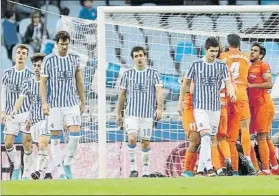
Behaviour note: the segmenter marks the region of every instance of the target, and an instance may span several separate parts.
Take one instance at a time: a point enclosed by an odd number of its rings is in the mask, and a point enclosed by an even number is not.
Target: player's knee
[[[47,136],[42,136],[41,138],[40,136],[39,145],[39,149],[41,150],[45,150],[47,148],[49,140],[49,137]]]
[[[150,149],[150,141],[148,140],[141,140],[141,148],[143,149],[147,149],[145,150]]]
[[[250,125],[250,119],[247,119],[240,121],[240,126],[242,131],[245,130],[249,131]]]
[[[61,132],[62,131],[56,130],[51,130],[51,135],[54,136],[60,136]]]
[[[7,149],[11,149],[12,148],[14,143],[14,139],[12,137],[8,137],[6,136],[4,141],[5,145],[6,150]]]
[[[129,134],[128,135],[128,143],[131,145],[136,145],[136,134],[135,133],[131,133]]]
[[[31,144],[32,140],[31,134],[23,134],[23,145],[27,145]]]
[[[268,134],[266,133],[258,133],[257,136],[257,141],[260,141],[267,140],[268,136]]]

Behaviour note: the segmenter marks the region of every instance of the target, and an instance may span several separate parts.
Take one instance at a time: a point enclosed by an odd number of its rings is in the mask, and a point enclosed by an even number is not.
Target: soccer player
[[[30,99],[25,99],[17,114],[15,114],[13,119],[9,118],[6,119],[6,114],[9,115],[12,111],[16,101],[22,88],[23,81],[33,75],[32,71],[26,67],[26,61],[28,57],[29,48],[25,45],[21,44],[16,47],[16,62],[14,66],[5,70],[3,74],[2,81],[1,102],[2,110],[1,117],[2,123],[6,126],[4,131],[5,141],[5,146],[7,154],[14,166],[14,168],[11,179],[13,180],[17,180],[20,178],[21,170],[21,164],[20,159],[17,155],[16,147],[15,149],[14,144],[14,139],[18,134],[18,130],[22,131],[23,135],[24,161],[24,172],[22,178],[27,180],[28,171],[31,165],[32,161],[32,148],[31,135],[29,131],[25,129],[25,122],[27,118],[30,104]]]
[[[116,122],[118,126],[122,126],[123,122],[121,112],[124,106],[125,99],[127,99],[127,106],[124,114],[125,118],[124,122],[126,127],[124,127],[128,134],[128,154],[130,162],[130,177],[138,177],[137,163],[136,158],[137,133],[139,132],[141,143],[143,170],[143,177],[148,177],[149,173],[150,159],[149,155],[151,150],[150,145],[150,140],[152,133],[154,120],[159,121],[162,116],[163,92],[162,86],[163,86],[159,72],[155,69],[148,66],[146,62],[146,52],[144,48],[140,46],[136,46],[131,51],[131,56],[135,63],[135,67],[127,70],[122,77],[120,85],[120,90],[117,109]]]
[[[80,66],[80,59],[78,55],[68,53],[70,41],[70,36],[68,32],[64,31],[60,31],[56,34],[55,38],[58,49],[57,53],[53,53],[45,57],[43,61],[40,80],[40,91],[42,102],[42,109],[44,114],[48,116],[48,128],[51,132],[51,151],[54,163],[57,167],[59,174],[59,178],[64,179],[72,179],[71,162],[78,147],[80,137],[81,115],[84,111],[85,107],[85,98],[82,73]],[[69,132],[69,140],[67,148],[66,157],[62,163],[62,156],[60,146],[60,141],[59,137],[65,123]],[[47,101],[47,92],[49,96]],[[48,91],[47,88],[47,81],[48,83]],[[78,92],[79,98],[77,95]]]
[[[182,124],[186,134],[186,136],[190,144],[188,148],[186,150],[184,163],[184,167],[183,171],[181,175],[183,177],[193,177],[194,175],[194,169],[197,159],[198,154],[197,151],[200,144],[200,136],[196,129],[196,125],[193,113],[194,108],[193,107],[193,100],[194,84],[192,81],[190,89],[190,93],[186,93],[184,97],[184,109],[181,116]],[[183,78],[182,81],[183,83]]]
[[[241,141],[244,153],[245,159],[250,175],[255,175],[256,171],[252,163],[250,156],[251,146],[249,129],[250,121],[250,112],[247,91],[247,87],[248,83],[247,79],[248,75],[248,70],[250,65],[250,61],[249,54],[246,54],[240,51],[240,45],[241,39],[238,35],[234,34],[227,35],[227,39],[229,46],[229,51],[221,54],[220,59],[224,60],[227,64],[232,74],[236,89],[236,102],[229,102],[228,106],[230,107],[228,118],[228,136],[227,140],[230,146],[232,163],[235,175],[238,175],[238,152],[236,146],[237,139],[241,134]]]
[[[219,43],[217,39],[213,37],[209,37],[205,43],[206,54],[203,58],[193,62],[184,78],[181,89],[180,93],[179,102],[179,106],[178,110],[181,115],[184,108],[183,99],[186,93],[190,93],[190,89],[191,81],[194,80],[195,91],[193,96],[194,98],[194,116],[198,132],[199,132],[201,139],[200,158],[199,158],[197,174],[201,176],[206,168],[207,171],[207,176],[215,176],[216,174],[213,168],[211,156],[211,136],[216,135],[218,128],[220,117],[221,104],[220,99],[220,93],[222,81],[224,81],[228,92],[228,96],[233,100],[235,99],[235,94],[234,89],[231,82],[227,65],[223,62],[217,59],[216,58],[218,54],[219,48]]]
[[[251,48],[250,59],[252,64],[249,69],[248,84],[249,101],[250,105],[251,117],[251,132],[256,133],[257,135],[257,140],[259,148],[259,152],[262,165],[262,171],[259,175],[271,175],[269,167],[269,160],[273,168],[273,172],[279,174],[278,164],[275,156],[271,156],[269,146],[271,147],[271,151],[273,150],[274,146],[270,138],[270,134],[272,121],[274,116],[274,104],[269,94],[269,91],[272,87],[272,77],[270,67],[268,64],[262,61],[266,53],[266,49],[258,43],[254,43]]]
[[[47,179],[52,177],[50,173],[45,173],[45,169],[47,166],[48,157],[48,153],[47,149],[49,140],[50,133],[46,126],[46,120],[44,115],[42,111],[42,105],[40,95],[40,77],[41,65],[45,55],[40,53],[36,53],[31,57],[31,61],[33,65],[33,69],[35,74],[35,76],[28,79],[23,82],[22,88],[19,97],[16,102],[12,113],[10,114],[13,119],[22,105],[25,99],[29,99],[31,102],[29,117],[26,124],[30,130],[33,142],[37,144],[39,149],[38,156],[38,160],[37,171],[30,176],[35,179],[39,179],[40,175]],[[31,130],[30,128],[31,125]]]

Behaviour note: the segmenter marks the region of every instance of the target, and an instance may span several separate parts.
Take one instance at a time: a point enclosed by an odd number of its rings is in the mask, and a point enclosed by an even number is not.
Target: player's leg
[[[233,175],[233,170],[231,160],[230,148],[228,143],[227,140],[227,132],[228,114],[227,107],[228,106],[224,105],[222,107],[220,119],[217,136],[218,148],[219,148],[218,152],[220,152],[220,158],[224,159],[219,161],[224,163],[226,167],[226,171],[229,176]],[[222,164],[221,165],[222,167]]]
[[[137,158],[136,154],[137,138],[137,133],[139,129],[139,123],[138,118],[134,117],[125,117],[124,124],[125,122],[125,126],[124,127],[128,135],[128,142],[127,146],[128,152],[128,156],[130,164],[130,177],[138,177]]]
[[[72,179],[73,178],[71,170],[71,162],[78,148],[78,146],[80,138],[80,132],[81,120],[80,109],[78,105],[75,105],[75,106],[67,108],[64,108],[62,111],[64,118],[64,122],[68,129],[69,133],[69,141],[67,147],[66,156],[63,163],[66,176],[68,179]]]
[[[181,117],[183,127],[185,131],[187,139],[188,139],[189,143],[189,147],[186,149],[184,163],[184,168],[182,173],[181,176],[186,177],[190,177],[194,176],[194,169],[197,159],[197,151],[200,144],[200,136],[198,132],[196,131],[196,127],[193,115],[193,107],[192,107],[187,104],[185,104],[185,108],[183,113]]]
[[[188,148],[186,150],[185,156],[183,173],[181,175],[184,177],[190,177],[194,176],[194,167],[196,163],[197,159],[197,151],[200,144],[200,135],[198,132],[194,131],[190,131],[187,135],[189,143],[190,143]]]
[[[51,152],[54,164],[56,166],[59,176],[60,179],[66,179],[62,161],[62,154],[60,146],[60,138],[61,132],[63,129],[63,125],[62,116],[60,108],[54,107],[56,108],[50,108],[49,113],[49,115],[47,121],[48,130],[50,130],[51,134]]]
[[[141,118],[139,119],[140,125],[139,123],[141,142],[142,160],[142,165],[143,177],[149,177],[150,159],[151,148],[150,145],[150,139],[152,135],[153,127],[153,119],[149,118]]]
[[[212,161],[214,168],[215,169],[218,176],[223,176],[226,174],[223,171],[220,160],[220,155],[218,149],[217,139],[217,135],[212,135],[211,138],[212,143],[211,144],[211,153]]]
[[[241,142],[243,150],[244,156],[244,160],[246,161],[246,165],[248,169],[248,173],[251,175],[255,175],[257,172],[254,166],[253,165],[250,154],[251,153],[251,149],[250,130],[249,132],[250,124],[250,110],[248,101],[241,101],[238,106],[240,107],[241,114],[240,117],[240,122],[241,138]]]
[[[194,112],[195,121],[197,126],[197,130],[200,134],[201,138],[200,155],[199,157],[197,174],[202,174],[204,171],[205,168],[211,176],[213,169],[211,154],[211,137],[212,133],[210,119],[208,112],[208,111],[197,109],[195,109]],[[220,118],[220,113],[219,116]]]
[[[240,126],[239,121],[239,112],[237,106],[236,108],[236,103],[230,103],[228,109],[228,124],[227,141],[229,145],[230,149],[232,165],[234,173],[234,175],[238,175],[239,163],[239,157],[236,145],[237,139],[238,139]]]

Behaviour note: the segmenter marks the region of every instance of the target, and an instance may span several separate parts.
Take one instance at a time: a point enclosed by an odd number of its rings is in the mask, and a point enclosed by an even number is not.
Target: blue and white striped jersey
[[[21,71],[17,71],[14,65],[13,67],[6,69],[3,74],[2,81],[2,85],[6,86],[6,113],[9,114],[12,112],[17,99],[19,98],[20,90],[21,92],[23,82],[27,79],[31,77],[33,74],[32,70],[28,69],[27,67]],[[30,103],[30,99],[25,99],[23,103],[18,112],[21,113],[29,111]]]
[[[230,80],[229,71],[227,66],[224,62],[217,59],[214,63],[206,63],[204,58],[193,62],[184,78],[190,79],[194,81],[194,95],[193,100],[195,109],[200,109],[213,111],[217,111],[221,110],[220,90],[221,90],[222,81]]]
[[[31,100],[30,113],[29,117],[30,117],[31,124],[33,125],[45,119],[45,117],[42,110],[42,103],[40,93],[40,81],[36,81],[34,77],[31,77],[31,78],[23,82],[22,89],[21,88],[20,96],[24,96],[26,100],[26,98]]]
[[[78,55],[69,54],[64,57],[59,56],[53,53],[46,56],[43,61],[42,66],[41,73],[41,77],[48,77],[48,101],[51,107],[70,107],[78,104],[79,100],[77,95],[75,74],[76,70],[80,68],[80,59]]]
[[[142,71],[139,71],[134,68],[128,69],[130,70],[125,71],[123,77],[121,78],[120,89],[126,89],[127,95],[127,104],[126,108],[125,115],[130,116],[144,118],[154,118],[155,114],[156,104],[157,103],[156,98],[156,86],[163,86],[161,79],[160,73],[155,69],[149,67]]]

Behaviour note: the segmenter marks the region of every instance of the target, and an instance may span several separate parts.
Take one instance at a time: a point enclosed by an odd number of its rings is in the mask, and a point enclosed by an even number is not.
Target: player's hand
[[[123,127],[123,119],[121,114],[119,115],[118,113],[116,116],[116,125],[119,127]]]
[[[179,102],[178,107],[178,112],[181,117],[184,109],[184,105],[183,102]]]
[[[6,121],[6,112],[3,111],[1,114],[1,123],[5,125]]]
[[[29,131],[31,126],[31,123],[29,119],[27,121],[26,119],[25,127],[26,125],[26,130]]]
[[[230,90],[232,91],[228,91],[228,95],[231,101],[231,102],[235,102],[236,100],[236,95],[234,90]]]
[[[158,122],[162,117],[162,109],[156,109],[155,118]]]
[[[43,102],[42,106],[42,110],[44,115],[49,115],[49,109],[48,104],[44,104]]]
[[[85,109],[85,105],[86,104],[82,103],[80,105],[80,114],[82,115],[84,113]]]

